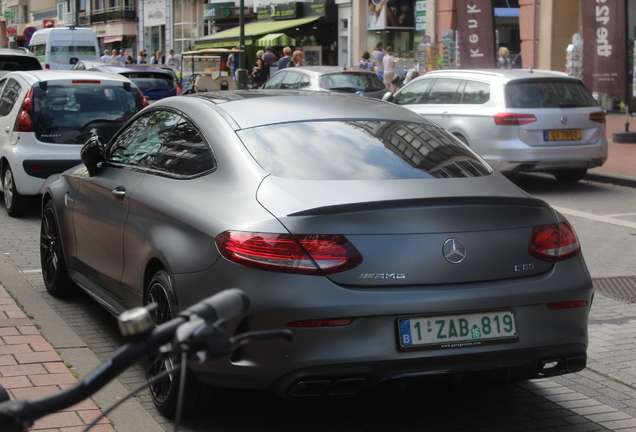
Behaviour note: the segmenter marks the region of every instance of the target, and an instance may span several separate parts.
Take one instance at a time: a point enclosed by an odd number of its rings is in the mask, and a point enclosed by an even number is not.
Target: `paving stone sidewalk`
[[[10,394],[12,399],[37,397],[58,391],[76,383],[76,379],[69,368],[72,365],[65,365],[61,358],[48,341],[43,338],[37,328],[7,291],[0,284],[0,364],[0,383]],[[90,400],[86,400],[63,411],[46,416],[34,423],[32,430],[52,432],[78,432],[100,415],[102,411]],[[116,432],[107,418],[102,418],[91,430],[95,432]]]

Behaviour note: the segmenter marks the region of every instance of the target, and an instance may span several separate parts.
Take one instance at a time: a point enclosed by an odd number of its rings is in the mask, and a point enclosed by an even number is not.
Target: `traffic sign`
[[[33,27],[28,27],[24,30],[23,35],[25,41],[30,42],[32,36],[37,30],[37,28]]]

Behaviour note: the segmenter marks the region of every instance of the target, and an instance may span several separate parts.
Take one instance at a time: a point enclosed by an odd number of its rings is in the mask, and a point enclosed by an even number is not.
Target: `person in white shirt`
[[[101,58],[101,61],[105,62],[113,60],[112,59],[112,57],[110,55],[108,49],[104,50],[104,53]]]
[[[383,80],[387,88],[390,88],[392,80],[395,75],[395,59],[392,53],[393,51],[392,46],[388,46],[386,50],[386,54],[383,58],[382,62],[384,73]]]
[[[382,61],[386,53],[383,49],[383,42],[378,42],[372,54],[372,59],[375,64],[375,72],[382,80],[383,76],[383,65]]]

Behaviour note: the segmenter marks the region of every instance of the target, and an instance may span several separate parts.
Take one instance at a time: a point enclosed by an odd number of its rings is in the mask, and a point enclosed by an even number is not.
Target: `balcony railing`
[[[135,6],[118,6],[87,12],[81,12],[79,15],[79,21],[80,25],[84,25],[104,22],[121,21],[136,21],[136,10]]]

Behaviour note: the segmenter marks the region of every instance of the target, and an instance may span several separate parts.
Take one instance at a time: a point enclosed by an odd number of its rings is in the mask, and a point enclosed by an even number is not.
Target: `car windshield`
[[[324,75],[320,79],[320,87],[329,90],[341,90],[353,92],[363,91],[364,92],[372,92],[384,90],[386,87],[385,85],[376,74],[368,73],[361,73],[353,71],[341,73]]]
[[[269,173],[278,177],[303,180],[374,180],[399,179],[480,177],[491,174],[491,169],[482,160],[450,134],[442,129],[428,124],[368,120],[355,121],[327,121],[288,123],[264,126],[238,131],[239,136],[257,162]]]
[[[581,82],[570,80],[533,80],[514,82],[509,83],[506,87],[506,100],[508,108],[563,108],[592,107],[598,105],[591,94]]]
[[[0,56],[0,72],[15,71],[41,70],[42,67],[38,59],[34,57],[24,56],[25,57],[17,56]]]
[[[93,128],[107,142],[124,123],[143,107],[142,102],[134,87],[128,92],[122,85],[87,87],[71,87],[49,84],[46,90],[42,90],[41,86],[34,86],[35,108],[35,119],[34,126],[36,136],[40,141],[50,143],[83,144],[89,139]]]
[[[164,73],[146,72],[136,72],[134,73],[125,73],[124,75],[138,86],[143,93],[158,91],[166,91],[174,89],[174,82],[169,74]]]

